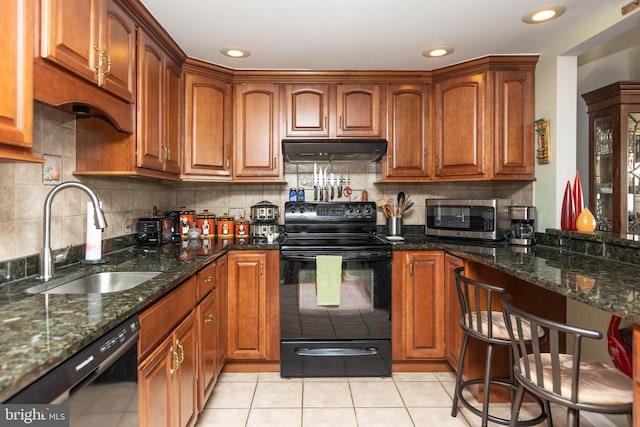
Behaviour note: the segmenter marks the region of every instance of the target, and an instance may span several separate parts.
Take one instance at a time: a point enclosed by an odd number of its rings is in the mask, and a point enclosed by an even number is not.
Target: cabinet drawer
[[[198,273],[197,300],[200,301],[215,287],[216,283],[216,276],[217,262],[215,261],[204,268]]]
[[[196,306],[196,300],[197,280],[195,276],[186,281],[167,296],[140,314],[139,318],[141,326],[139,341],[139,359],[143,358],[152,348],[174,328],[176,324],[188,314]]]

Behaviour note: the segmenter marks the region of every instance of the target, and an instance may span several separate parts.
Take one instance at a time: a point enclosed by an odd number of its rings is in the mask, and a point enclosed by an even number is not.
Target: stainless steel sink
[[[160,274],[160,272],[103,272],[99,273],[95,273],[85,276],[57,285],[50,286],[52,284],[39,285],[28,289],[27,292],[34,293],[57,294],[77,294],[100,293],[107,293],[118,292],[131,289]]]

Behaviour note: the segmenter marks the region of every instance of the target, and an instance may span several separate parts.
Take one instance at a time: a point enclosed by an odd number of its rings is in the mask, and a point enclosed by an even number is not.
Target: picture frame
[[[43,154],[44,162],[42,166],[42,183],[46,185],[57,185],[62,183],[63,171],[63,163],[62,156],[57,155]]]
[[[535,120],[534,125],[536,137],[536,157],[538,164],[546,164],[550,163],[550,150],[549,127],[549,121],[545,118]]]

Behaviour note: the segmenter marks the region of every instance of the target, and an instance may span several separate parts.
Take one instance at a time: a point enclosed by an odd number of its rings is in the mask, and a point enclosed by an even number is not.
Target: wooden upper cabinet
[[[0,39],[0,50],[3,54],[3,58],[0,62],[0,125],[0,158],[8,158],[34,161],[32,154],[33,104],[33,0],[7,0],[3,5],[3,10],[0,16],[0,20],[3,30],[3,35]]]
[[[266,84],[240,83],[235,86],[235,102],[234,123],[235,127],[233,176],[239,180],[259,179],[263,181],[267,179],[282,179],[282,173],[280,147],[281,142],[280,131],[280,84]]]
[[[495,97],[494,101],[495,111],[494,167],[493,174],[495,179],[534,178],[534,146],[533,137],[534,107],[534,71],[495,71]]]
[[[434,154],[435,170],[434,174],[436,178],[449,178],[472,179],[483,178],[485,174],[486,126],[485,116],[486,104],[486,73],[480,73],[448,78],[436,82],[434,90],[434,111],[435,115],[434,130]]]
[[[222,80],[188,72],[185,75],[185,123],[186,129],[184,175],[197,175],[227,177],[231,177],[232,135],[232,87],[230,83]]]
[[[180,171],[182,83],[182,73],[180,67],[172,60],[168,56],[154,39],[140,31],[138,38],[139,47],[138,78],[138,93],[137,112],[138,118],[136,140],[137,138],[137,167],[176,174]]]
[[[289,137],[306,136],[313,137],[330,137],[329,117],[330,93],[329,84],[288,84],[285,88],[287,123],[286,135]]]
[[[428,178],[430,173],[429,163],[430,141],[431,132],[430,121],[431,86],[422,84],[390,84],[388,88],[387,96],[388,100],[387,113],[388,143],[386,162],[383,159],[383,179],[415,179]]]
[[[42,21],[41,56],[85,79],[92,81],[117,96],[129,102],[135,102],[135,21],[115,4],[113,0],[43,0],[41,12]]]
[[[340,137],[364,137],[377,138],[381,137],[384,127],[381,115],[382,90],[380,84],[285,84],[287,137],[313,137],[317,138]]]
[[[380,84],[338,84],[336,88],[336,111],[337,123],[336,136],[345,137],[380,137],[384,128],[382,124],[381,111],[381,94],[382,90]]]

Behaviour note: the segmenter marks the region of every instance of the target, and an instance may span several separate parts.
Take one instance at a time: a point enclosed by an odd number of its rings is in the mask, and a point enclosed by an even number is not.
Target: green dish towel
[[[340,306],[342,267],[342,256],[324,255],[318,255],[316,258],[316,291],[317,305],[322,306]]]

